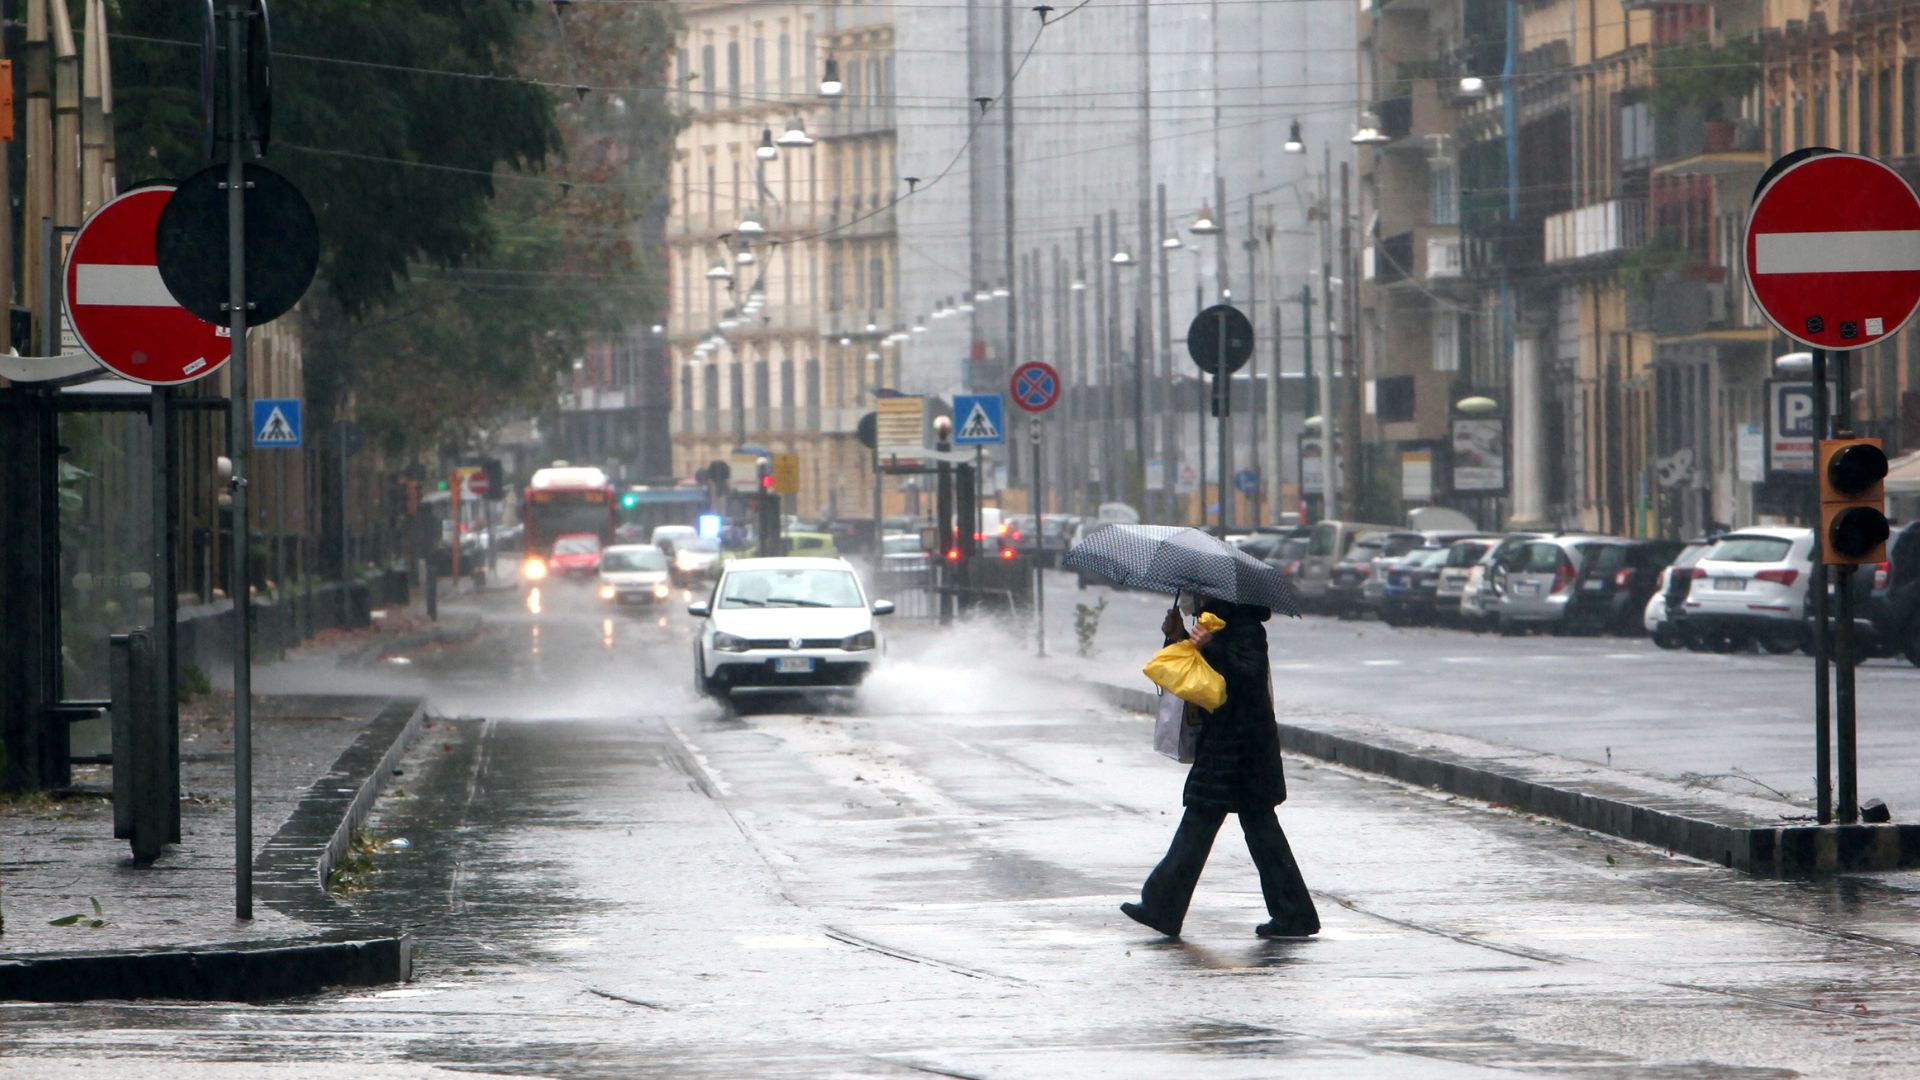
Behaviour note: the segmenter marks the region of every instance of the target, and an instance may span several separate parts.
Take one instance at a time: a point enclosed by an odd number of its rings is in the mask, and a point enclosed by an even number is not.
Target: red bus
[[[524,492],[521,520],[524,528],[525,556],[521,575],[530,582],[544,578],[555,540],[563,535],[588,534],[597,536],[603,548],[613,543],[615,495],[613,487],[605,473],[597,467],[557,466],[535,470]]]

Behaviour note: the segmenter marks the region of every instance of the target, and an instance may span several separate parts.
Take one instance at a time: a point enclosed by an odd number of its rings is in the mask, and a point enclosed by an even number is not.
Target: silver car
[[[1508,561],[1505,589],[1498,608],[1498,624],[1501,634],[1522,634],[1530,624],[1557,628],[1562,625],[1582,566],[1603,547],[1629,543],[1619,538],[1590,535],[1569,535],[1530,540],[1519,547]]]

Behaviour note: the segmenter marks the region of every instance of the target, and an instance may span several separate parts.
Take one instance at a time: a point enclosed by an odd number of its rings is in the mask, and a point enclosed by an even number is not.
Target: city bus
[[[596,536],[603,548],[613,544],[615,491],[604,471],[596,467],[557,465],[535,471],[524,491],[521,518],[524,530],[525,552],[521,577],[530,582],[544,580],[555,539],[564,535],[589,534]]]

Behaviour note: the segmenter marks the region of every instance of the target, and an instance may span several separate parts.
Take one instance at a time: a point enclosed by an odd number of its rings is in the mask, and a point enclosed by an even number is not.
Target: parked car
[[[1476,564],[1498,541],[1496,537],[1461,539],[1448,546],[1447,554],[1439,566],[1433,605],[1433,616],[1437,622],[1454,623],[1460,620],[1462,598]]]
[[[925,572],[932,565],[932,554],[924,548],[921,535],[917,532],[907,533],[886,533],[882,539],[883,551],[881,568],[882,574],[908,576]]]
[[[893,613],[891,601],[870,601],[850,564],[840,559],[804,558],[737,559],[727,564],[708,599],[688,605],[688,613],[702,620],[694,648],[695,683],[701,693],[724,700],[739,690],[851,689],[860,685],[884,650],[874,617]]]
[[[1869,616],[1878,636],[1890,651],[1897,650],[1912,664],[1920,667],[1920,522],[1912,522],[1896,529],[1887,544],[1887,559],[1874,568],[1875,587],[1869,603]]]
[[[1325,612],[1345,617],[1360,614],[1366,584],[1374,576],[1374,562],[1382,557],[1397,557],[1421,543],[1422,538],[1418,533],[1390,530],[1365,533],[1356,537],[1345,553],[1334,565],[1319,599],[1318,607]]]
[[[688,525],[660,525],[653,528],[648,542],[657,547],[671,559],[674,553],[673,545],[675,540],[684,537],[698,537],[698,532],[695,527]]]
[[[1378,614],[1383,622],[1395,627],[1432,621],[1439,576],[1449,552],[1444,545],[1415,548],[1394,561],[1385,564],[1383,592],[1378,606]]]
[[[1378,615],[1384,598],[1387,572],[1390,566],[1408,553],[1426,545],[1426,538],[1418,532],[1401,531],[1390,533],[1360,582],[1359,613]]]
[[[1750,527],[1721,536],[1692,567],[1690,588],[1682,609],[1687,640],[1706,648],[1739,649],[1756,642],[1772,653],[1798,649],[1807,634],[1804,622],[1812,564],[1813,531],[1804,527]]]
[[[602,599],[618,604],[634,603],[650,605],[670,599],[672,586],[669,562],[664,553],[654,545],[614,545],[603,552],[598,565],[599,594]]]
[[[1670,540],[1629,540],[1622,544],[1605,546],[1582,566],[1566,611],[1569,627],[1631,636],[1641,632],[1646,603],[1659,588],[1662,572],[1685,547],[1682,542]]]
[[[1363,534],[1381,534],[1396,531],[1395,526],[1336,520],[1323,520],[1312,525],[1307,549],[1294,583],[1304,605],[1311,610],[1329,610],[1328,594],[1335,566],[1345,558],[1356,541]]]
[[[1467,581],[1463,584],[1459,609],[1459,621],[1462,626],[1477,630],[1490,628],[1497,623],[1500,604],[1505,591],[1506,579],[1516,553],[1527,543],[1548,535],[1540,532],[1516,532],[1503,535],[1470,570]]]
[[[1560,631],[1567,627],[1567,612],[1583,567],[1600,558],[1605,549],[1632,544],[1626,539],[1573,533],[1526,541],[1512,556],[1497,614],[1498,630],[1505,635],[1519,634],[1536,625]]]
[[[549,576],[560,578],[586,578],[594,576],[597,572],[602,550],[599,536],[589,533],[564,534],[556,538],[549,558],[546,564]]]
[[[835,540],[830,533],[818,531],[789,531],[784,537],[786,556],[837,557],[838,552]]]
[[[1713,543],[1710,538],[1698,538],[1684,542],[1681,550],[1660,573],[1653,594],[1649,597],[1643,610],[1642,625],[1654,643],[1661,648],[1676,649],[1684,645],[1684,604],[1693,581],[1692,569]]]

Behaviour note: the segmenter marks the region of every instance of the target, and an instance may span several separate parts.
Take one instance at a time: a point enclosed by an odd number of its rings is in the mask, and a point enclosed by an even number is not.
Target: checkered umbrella
[[[1274,612],[1299,617],[1301,610],[1297,592],[1278,570],[1203,531],[1190,527],[1122,524],[1106,524],[1091,531],[1068,552],[1062,565],[1098,576],[1123,586],[1172,594],[1192,592],[1236,603],[1267,607]]]

